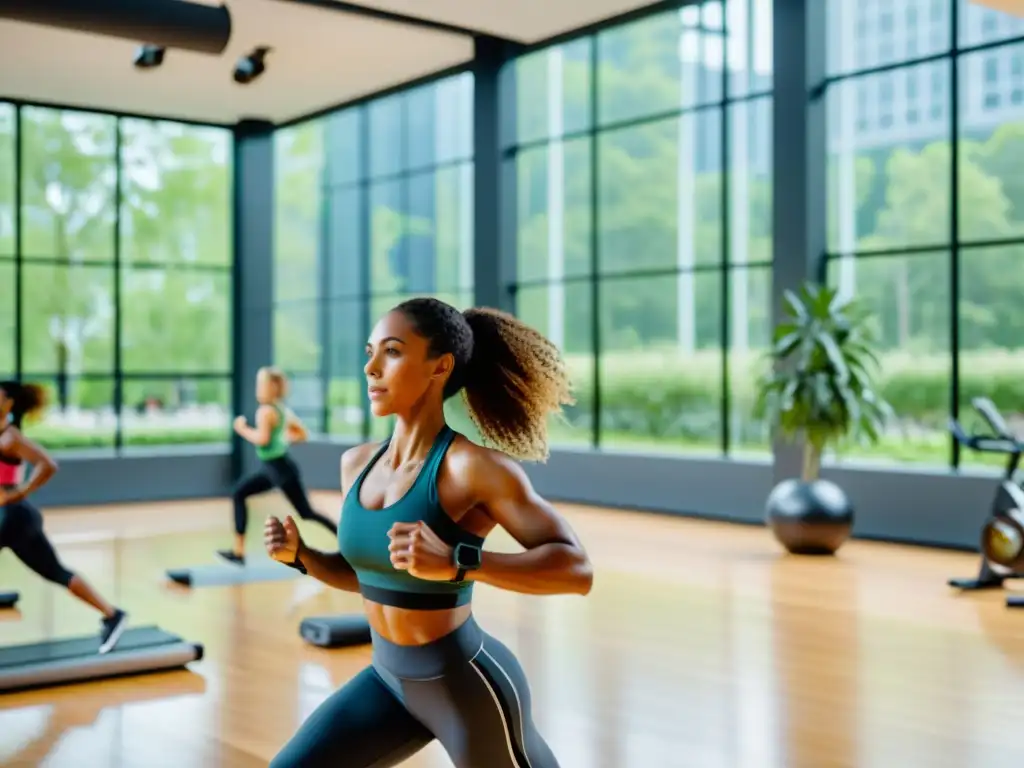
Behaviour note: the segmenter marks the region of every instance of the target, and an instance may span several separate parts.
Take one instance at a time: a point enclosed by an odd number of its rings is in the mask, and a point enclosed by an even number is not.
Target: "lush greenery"
[[[636,353],[610,353],[601,357],[601,407],[602,447],[612,449],[719,453],[721,449],[723,384],[723,352],[709,351],[683,356],[674,348]],[[876,384],[880,397],[889,402],[896,414],[874,444],[841,445],[841,457],[939,465],[949,462],[950,443],[946,430],[950,388],[949,358],[892,352],[881,355]],[[973,424],[969,400],[979,394],[989,395],[1007,413],[1012,413],[1014,403],[1024,402],[1024,358],[1011,352],[969,352],[962,355],[960,407],[966,423]],[[758,377],[763,371],[762,353],[731,354],[728,359],[731,453],[767,452],[769,444],[769,428],[765,421],[754,417]],[[578,404],[567,412],[567,423],[552,422],[552,436],[558,444],[585,446],[593,441],[593,359],[585,355],[570,355],[568,360],[577,391]],[[361,422],[343,424],[342,414],[358,413],[362,383],[359,379],[334,378],[330,390],[330,404],[336,416],[331,423],[332,435],[356,439],[361,433]],[[981,456],[964,456],[966,463],[984,463]]]
[[[601,35],[598,72],[590,72],[588,43],[575,43],[564,52],[563,110],[569,131],[589,127],[589,78],[597,76],[601,110],[597,135],[598,210],[591,216],[590,138],[573,139],[562,146],[564,273],[576,278],[562,289],[564,347],[584,358],[593,345],[591,314],[599,313],[603,442],[608,447],[642,442],[721,444],[722,352],[726,332],[730,348],[731,441],[737,450],[766,439],[745,409],[753,403],[752,376],[744,361],[770,345],[770,278],[772,194],[769,149],[772,99],[766,95],[732,108],[732,121],[746,121],[745,144],[730,144],[730,231],[722,210],[721,148],[713,139],[722,118],[718,108],[618,129],[604,124],[670,109],[679,95],[678,24],[670,14]],[[834,140],[828,162],[828,240],[832,251],[914,248],[915,254],[829,261],[829,284],[853,290],[875,315],[882,361],[881,391],[897,412],[874,449],[850,447],[849,453],[946,464],[950,454],[945,428],[952,388],[951,310],[958,313],[961,403],[986,392],[1012,417],[1022,411],[1019,352],[1023,340],[1024,244],[970,247],[982,241],[1024,237],[1024,191],[1019,170],[1024,151],[1024,120],[995,126],[965,114],[960,125],[958,211],[951,211],[951,157],[946,114],[939,115],[919,142],[840,150]],[[544,279],[550,271],[549,236],[554,210],[546,195],[552,152],[549,144],[519,152],[519,276],[524,282]],[[547,135],[547,100],[547,53],[542,51],[518,62],[520,131],[533,140]],[[542,328],[556,328],[551,309],[553,288],[538,286],[519,290],[519,313]],[[756,266],[675,276],[680,241],[689,242],[689,257],[699,270],[721,263],[723,242],[729,262]],[[955,266],[950,257],[950,220],[958,217],[961,248]],[[597,222],[599,277],[591,274],[591,222]],[[770,74],[750,73],[749,91],[771,86]],[[599,282],[599,307],[592,306],[589,281]],[[952,269],[959,272],[959,296],[950,297]],[[664,269],[665,275],[630,276],[636,269]],[[723,328],[723,279],[731,305]],[[698,137],[692,150],[680,140],[690,131]],[[684,159],[694,175],[680,177],[679,160]],[[692,210],[680,218],[680,200],[692,201]],[[583,385],[591,378],[589,362],[581,363]],[[830,101],[855,82],[832,88]],[[583,397],[580,420],[591,412]],[[691,328],[691,338],[681,338],[682,326]],[[709,103],[717,91],[704,88]],[[736,164],[745,157],[746,175]]]
[[[472,144],[466,129],[471,125],[471,77],[460,75],[275,133],[276,171],[274,309],[274,363],[300,376],[355,377],[363,366],[364,323],[410,294],[439,294],[456,304],[468,303],[472,289]],[[370,146],[362,146],[363,124],[372,130]],[[368,156],[368,178],[361,177],[363,156]],[[369,298],[362,287],[364,271],[368,271]],[[330,257],[324,270],[322,255]]]
[[[700,70],[692,90],[681,89],[680,18],[673,11],[563,46],[561,126],[578,137],[561,143],[562,205],[548,199],[555,152],[548,142],[519,150],[509,164],[517,176],[518,306],[522,317],[559,339],[571,359],[581,399],[558,439],[587,443],[593,426],[593,314],[600,330],[602,444],[608,448],[665,446],[717,451],[721,444],[722,350],[728,341],[731,451],[766,445],[766,430],[753,416],[757,356],[771,343],[771,72],[736,69],[729,94],[751,100],[730,106],[730,146],[721,147],[721,71],[716,65]],[[22,109],[22,216],[15,217],[13,107],[0,107],[0,374],[14,370],[14,328],[21,327],[25,371],[47,378],[63,411],[98,411],[113,404],[115,375],[123,373],[126,406],[156,397],[171,407],[214,406],[225,414],[208,426],[123,427],[125,441],[197,440],[226,433],[230,300],[229,136],[225,132],[32,108]],[[278,133],[275,231],[275,360],[296,374],[295,403],[319,430],[359,435],[361,333],[371,317],[409,292],[438,293],[464,305],[472,287],[470,114],[449,97],[467,84],[457,77]],[[965,112],[960,129],[958,211],[952,211],[946,116],[919,125],[921,142],[834,152],[828,159],[828,238],[832,251],[915,248],[915,254],[830,262],[829,283],[850,287],[848,275],[877,320],[883,372],[878,387],[896,411],[873,454],[943,464],[949,455],[944,429],[951,393],[950,311],[954,305],[959,325],[961,399],[986,393],[1013,419],[1022,409],[1024,363],[1015,363],[1024,333],[1022,246],[970,247],[981,240],[1024,237],[1024,121],[984,126]],[[516,61],[518,131],[509,143],[545,140],[549,131],[549,61],[543,50]],[[112,441],[113,429],[53,418],[36,427],[53,446]],[[15,220],[22,222],[23,289],[21,325],[14,317]],[[122,315],[113,313],[115,235],[120,221]],[[122,137],[122,205],[115,211],[115,132]],[[321,376],[329,377],[330,422],[319,424]],[[962,247],[957,264],[950,259],[949,224],[957,216]],[[114,327],[123,332],[122,371],[114,371]],[[678,108],[681,94],[693,111],[682,117],[653,118]],[[561,260],[552,261],[552,227],[559,227]],[[591,124],[591,83],[598,91],[597,126]],[[592,275],[592,234],[596,235],[599,276]],[[203,371],[225,373],[224,380],[188,377]],[[959,271],[959,296],[950,297],[953,268]],[[598,280],[599,306],[591,304],[592,280]],[[723,324],[723,293],[729,293],[728,323]],[[709,58],[719,48],[693,42]],[[591,46],[597,46],[597,71],[591,71]],[[698,271],[676,276],[680,262]],[[367,196],[358,169],[370,174]],[[596,141],[597,177],[590,166]],[[723,256],[737,267],[719,270]],[[358,143],[369,127],[370,147]],[[637,277],[639,269],[664,273]]]
[[[753,416],[759,357],[771,343],[771,71],[735,69],[729,93],[748,100],[729,107],[732,129],[727,153],[721,148],[721,70],[709,65],[683,99],[699,109],[683,117],[653,118],[680,106],[680,17],[673,11],[561,46],[561,126],[575,138],[549,144],[550,54],[542,50],[516,60],[518,130],[508,143],[530,143],[517,151],[517,303],[520,316],[559,340],[570,358],[580,397],[567,426],[553,426],[557,440],[585,445],[593,439],[593,314],[600,330],[601,432],[605,448],[720,451],[722,442],[723,350],[728,332],[730,452],[765,448],[767,427]],[[896,412],[873,446],[849,446],[843,454],[944,465],[950,460],[946,427],[952,388],[951,307],[958,313],[961,409],[977,394],[987,394],[1014,420],[1024,404],[1024,312],[1023,246],[971,247],[979,241],[1024,236],[1024,184],[1018,171],[1024,152],[1024,120],[993,127],[965,114],[960,130],[958,210],[951,212],[949,118],[943,114],[919,126],[920,141],[831,151],[827,165],[828,235],[831,251],[914,248],[914,254],[829,261],[828,283],[850,289],[870,308],[876,324],[881,373],[877,387]],[[344,197],[355,176],[339,177],[328,201],[322,198],[322,173],[367,150],[354,140],[353,113],[292,128],[279,136],[278,267],[276,322],[278,362],[316,376],[323,367],[317,301],[344,293],[343,285],[326,294],[319,287],[320,207],[358,211],[361,197]],[[434,239],[435,292],[462,303],[451,275],[466,253],[451,248],[453,194],[443,192],[439,171],[425,171],[436,187],[434,212],[413,210],[414,181],[372,180],[366,217],[372,228],[368,257],[356,234],[339,242],[340,233],[358,230],[355,219],[333,218],[328,243],[336,263],[371,263],[370,290],[386,292],[409,287],[395,276],[395,255],[424,222]],[[330,421],[322,429],[338,435],[361,434],[358,338],[346,347],[336,337],[364,321],[365,306],[351,298],[326,301],[332,316],[353,321],[331,324],[329,377]],[[951,298],[950,216],[960,220],[959,295]],[[562,183],[561,206],[549,199],[552,170]],[[592,125],[590,94],[595,77],[599,99],[597,125]],[[598,165],[597,210],[593,211],[592,141]],[[397,109],[395,99],[366,107],[366,115]],[[551,251],[553,227],[560,227],[560,258],[556,265]],[[593,224],[597,224],[598,276],[592,275]],[[373,300],[370,318],[397,298],[389,295]],[[675,274],[683,257],[697,271]],[[593,280],[598,280],[599,307],[590,299]],[[727,325],[723,326],[723,292],[729,294]],[[830,89],[831,100],[857,80]],[[597,45],[597,72],[591,70],[591,49]],[[764,51],[745,60],[771,61]],[[737,267],[721,271],[722,255]],[[663,272],[638,277],[637,270]]]
[[[827,448],[852,439],[875,444],[893,413],[889,404],[878,396],[875,386],[878,362],[870,312],[859,300],[841,297],[835,289],[808,282],[798,292],[785,291],[786,318],[775,327],[770,353],[766,357],[766,370],[759,376],[755,413],[765,418],[774,431],[789,440],[800,439],[804,442],[803,480],[808,483],[818,478],[822,456]]]
[[[32,433],[52,449],[112,445],[117,424],[114,381],[122,376],[123,441],[126,445],[192,442],[227,442],[231,298],[230,135],[227,131],[32,107],[21,109],[21,157],[15,157],[15,107],[0,103],[0,282],[5,292],[0,309],[0,375],[15,374],[16,334],[20,334],[23,375],[47,384],[54,408]],[[15,318],[15,260],[21,256],[21,319]],[[22,210],[16,217],[15,165],[20,162]],[[115,371],[115,330],[120,325],[121,368]],[[175,415],[183,408],[201,412],[175,424]],[[120,286],[115,286],[115,261],[121,258]],[[140,412],[147,399],[155,418]],[[121,189],[116,189],[120,161]]]
[[[601,359],[603,444],[609,449],[624,449],[719,452],[721,443],[722,353],[705,352],[684,358],[669,350],[635,354],[611,354]],[[879,393],[891,403],[897,415],[875,447],[854,445],[843,449],[843,457],[882,458],[903,462],[941,464],[949,460],[949,443],[944,431],[949,405],[949,358],[894,353],[881,356]],[[995,351],[961,355],[961,410],[970,424],[970,398],[980,394],[991,396],[1004,411],[1011,412],[1013,403],[1024,402],[1024,358],[1017,354]],[[741,452],[768,450],[768,425],[752,417],[762,357],[753,353],[729,356],[729,395],[732,415],[733,451]],[[569,412],[569,425],[553,424],[553,436],[558,443],[585,446],[592,440],[592,358],[576,355],[568,358],[578,389],[579,404]],[[52,445],[80,448],[113,445],[113,430],[109,428],[63,430],[42,424],[30,428],[35,436]],[[330,394],[333,408],[358,407],[360,381],[335,378]],[[170,431],[153,435],[150,442],[223,442],[225,429],[203,432]],[[355,438],[361,434],[361,427],[347,428],[339,418],[330,431],[337,436]],[[143,444],[146,437],[127,432],[124,444]]]
[[[80,428],[70,429],[50,426],[44,423],[39,425],[29,425],[27,432],[32,438],[53,449],[72,450],[111,449],[115,444],[115,437],[113,428]],[[172,444],[189,445],[214,444],[226,444],[228,432],[224,426],[214,428],[193,428],[149,429],[136,433],[129,431],[123,435],[122,446],[134,448],[146,448]]]

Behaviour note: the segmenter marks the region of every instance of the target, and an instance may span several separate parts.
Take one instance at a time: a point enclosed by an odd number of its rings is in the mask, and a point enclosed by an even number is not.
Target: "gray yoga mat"
[[[250,583],[287,581],[299,578],[303,575],[296,570],[268,558],[250,562],[243,566],[227,563],[204,564],[185,568],[167,570],[167,578],[176,583],[191,588],[222,586]]]

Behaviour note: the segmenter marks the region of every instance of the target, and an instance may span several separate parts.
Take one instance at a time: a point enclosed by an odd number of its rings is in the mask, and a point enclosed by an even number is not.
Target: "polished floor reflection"
[[[1020,767],[1024,752],[1024,611],[1006,611],[998,594],[955,595],[944,586],[947,576],[971,574],[976,562],[970,555],[854,542],[835,559],[803,559],[781,556],[765,530],[630,513],[566,508],[598,567],[595,587],[589,599],[516,596],[480,586],[476,608],[480,622],[518,654],[532,681],[537,722],[566,768],[761,768]],[[153,623],[206,644],[206,658],[186,671],[0,696],[0,765],[67,767],[264,766],[319,702],[368,662],[369,649],[326,651],[306,647],[296,634],[302,616],[358,610],[357,597],[318,590],[306,580],[187,591],[163,584],[164,569],[212,560],[212,550],[229,542],[230,506],[219,501],[52,512],[46,522],[67,563],[132,611],[134,624]],[[93,631],[96,617],[67,596],[35,579],[8,553],[0,554],[0,587],[22,590],[21,611],[0,613],[0,645]],[[406,763],[406,768],[442,768],[451,764],[436,744]],[[254,513],[253,545],[264,513],[283,504],[269,495]],[[338,509],[337,496],[320,496],[321,509]],[[322,545],[330,539],[314,529],[309,536]],[[507,539],[491,545],[512,548]]]

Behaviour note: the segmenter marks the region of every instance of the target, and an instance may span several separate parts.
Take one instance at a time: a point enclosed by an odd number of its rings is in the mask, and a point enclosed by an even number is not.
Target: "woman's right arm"
[[[272,516],[267,518],[264,530],[264,541],[267,552],[275,560],[287,566],[301,571],[332,587],[345,591],[358,592],[358,582],[353,569],[339,553],[324,552],[307,547],[303,542],[294,519],[289,515],[284,521]]]
[[[299,537],[297,559],[305,569],[308,575],[327,585],[344,591],[359,592],[358,579],[353,568],[339,552],[326,552],[307,547]],[[346,450],[341,457],[340,468],[342,494],[344,499],[361,471],[375,451],[377,446],[373,444],[364,444]]]
[[[321,551],[306,546],[300,539],[295,565],[301,564],[308,575],[329,586],[343,591],[354,592],[359,592],[359,585],[357,577],[352,568],[341,554]]]

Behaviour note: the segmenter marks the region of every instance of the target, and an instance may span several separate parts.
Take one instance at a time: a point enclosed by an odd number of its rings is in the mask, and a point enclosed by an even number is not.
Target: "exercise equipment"
[[[968,434],[956,419],[950,419],[950,431],[960,444],[979,453],[1005,454],[1008,458],[1005,470],[994,495],[989,518],[983,526],[980,546],[981,554],[978,575],[973,578],[951,578],[947,583],[952,587],[965,591],[1002,588],[1005,580],[1024,577],[1020,569],[1024,568],[1024,492],[1014,479],[1024,448],[1024,444],[1013,435],[999,411],[989,398],[977,397],[971,403],[974,409],[987,423],[993,435]],[[1024,607],[1024,597],[1009,597],[1006,602],[1008,607]]]
[[[850,536],[854,520],[854,510],[851,502],[841,488],[831,481],[820,478],[810,482],[793,479],[782,480],[771,492],[766,502],[765,512],[768,525],[779,542],[789,553],[807,555],[830,555],[835,553]]]
[[[188,642],[155,626],[126,629],[116,647],[107,654],[99,654],[100,639],[98,635],[18,645],[0,649],[0,692],[4,692],[175,669],[202,659],[204,651],[202,644]]]
[[[20,598],[20,594],[16,592],[0,592],[0,609],[10,609],[15,607]]]
[[[300,636],[309,644],[325,648],[336,648],[367,644],[371,642],[371,636],[369,624],[366,618],[361,615],[344,615],[340,616],[310,617],[303,620],[300,624]]]
[[[199,565],[186,568],[168,570],[166,574],[168,579],[180,585],[192,588],[235,585],[249,583],[286,581],[301,578],[302,574],[295,569],[269,559],[264,560],[242,566],[228,563]]]

